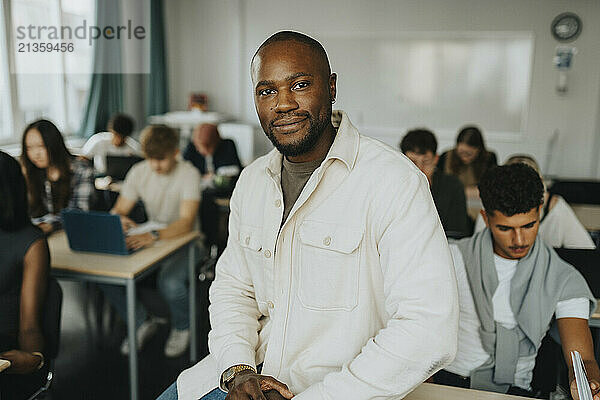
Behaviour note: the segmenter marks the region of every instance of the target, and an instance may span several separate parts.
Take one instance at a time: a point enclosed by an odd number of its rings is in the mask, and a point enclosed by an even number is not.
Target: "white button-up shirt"
[[[326,158],[309,179],[283,225],[281,178],[282,155],[275,149],[243,170],[232,197],[228,244],[217,264],[215,280],[210,289],[210,315],[212,330],[209,335],[210,356],[180,375],[177,391],[180,399],[197,399],[218,385],[221,373],[236,364],[263,365],[262,374],[270,375],[287,384],[297,399],[363,399],[402,398],[431,375],[451,362],[456,352],[458,311],[456,280],[448,245],[433,202],[425,176],[403,155],[390,147],[359,133],[343,112],[335,140]]]

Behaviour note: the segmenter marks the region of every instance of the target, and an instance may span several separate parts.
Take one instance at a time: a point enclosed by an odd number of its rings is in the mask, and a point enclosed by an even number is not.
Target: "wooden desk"
[[[516,400],[527,399],[524,397],[504,394],[452,387],[427,383],[423,383],[411,393],[405,397],[405,400]]]
[[[136,283],[159,267],[160,262],[175,252],[187,246],[188,252],[190,335],[190,358],[193,364],[197,359],[197,329],[195,296],[196,290],[194,242],[199,236],[199,232],[192,232],[177,238],[158,242],[151,247],[140,250],[131,255],[123,256],[72,251],[69,247],[65,232],[57,232],[48,238],[51,257],[51,272],[53,276],[64,279],[121,285],[126,287],[127,305],[127,317],[129,348],[130,399],[138,400],[138,371],[135,326],[135,313]]]

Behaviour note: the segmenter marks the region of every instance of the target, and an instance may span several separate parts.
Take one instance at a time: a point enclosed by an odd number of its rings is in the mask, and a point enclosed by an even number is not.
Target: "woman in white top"
[[[556,248],[561,247],[570,248],[591,249],[595,249],[595,245],[589,234],[579,220],[572,209],[564,199],[558,195],[552,195],[546,190],[544,197],[544,202],[539,230],[539,234],[544,241],[549,245]],[[539,166],[533,157],[526,155],[514,155],[509,158],[505,164],[525,163],[535,169],[541,177]],[[475,233],[485,228],[485,224],[480,214],[476,220]]]

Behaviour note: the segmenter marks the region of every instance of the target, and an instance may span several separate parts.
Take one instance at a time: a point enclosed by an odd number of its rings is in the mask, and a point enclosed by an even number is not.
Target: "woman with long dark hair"
[[[445,173],[457,176],[461,181],[467,191],[477,185],[484,172],[489,168],[497,165],[497,159],[495,153],[491,152],[486,149],[483,137],[480,129],[475,126],[465,126],[460,130],[456,140],[456,147],[444,153],[440,158],[438,165],[442,168]]]
[[[22,139],[22,153],[21,158],[28,186],[28,198],[31,214],[35,222],[44,232],[49,233],[60,227],[59,215],[61,210],[67,208],[76,208],[88,211],[95,191],[93,169],[89,161],[72,156],[66,147],[62,136],[57,127],[50,121],[42,119],[30,124],[25,128]]]
[[[44,367],[44,339],[42,335],[41,322],[42,305],[46,296],[49,273],[49,254],[47,242],[41,230],[33,226],[29,218],[26,185],[19,163],[6,153],[0,152],[0,319],[0,359],[8,360],[12,365],[0,374],[0,397],[8,399],[26,399],[42,385],[47,371]]]

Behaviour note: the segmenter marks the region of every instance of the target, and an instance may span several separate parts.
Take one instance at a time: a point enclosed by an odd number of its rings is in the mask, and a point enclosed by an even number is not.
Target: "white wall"
[[[422,0],[418,1],[384,0],[306,0],[302,2],[282,0],[168,0],[166,14],[169,59],[170,101],[173,109],[185,109],[189,91],[205,91],[209,96],[209,108],[257,125],[249,76],[249,60],[259,44],[272,33],[281,29],[299,30],[315,37],[356,33],[375,34],[420,31],[530,31],[535,37],[533,68],[528,118],[522,135],[515,137],[487,136],[488,146],[497,152],[500,160],[515,152],[527,152],[536,155],[546,173],[572,177],[600,177],[600,115],[600,1],[594,0]],[[583,21],[583,33],[573,44],[579,51],[569,75],[569,91],[564,97],[555,93],[556,71],[551,61],[558,43],[550,35],[550,24],[554,17],[565,10],[577,13]],[[391,135],[389,129],[383,132],[372,126],[360,126],[363,133],[379,136],[391,144],[396,144],[404,132]],[[547,142],[556,129],[560,132],[557,148],[550,167],[545,165]],[[454,132],[438,132],[441,148],[449,147],[453,140]],[[269,148],[268,142],[257,132],[257,150],[260,154]],[[339,78],[338,97],[343,98],[344,86],[352,83]],[[377,105],[365,104],[365,113]]]

